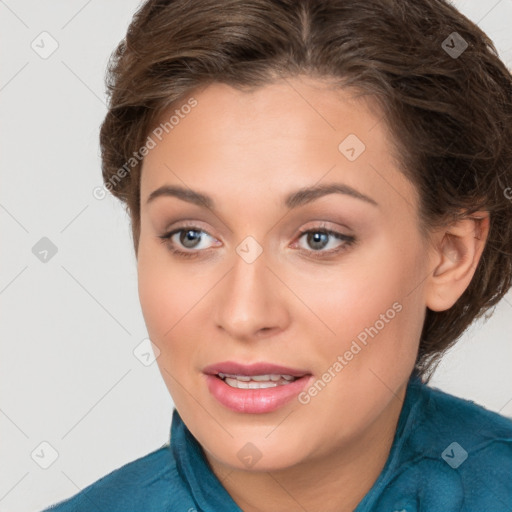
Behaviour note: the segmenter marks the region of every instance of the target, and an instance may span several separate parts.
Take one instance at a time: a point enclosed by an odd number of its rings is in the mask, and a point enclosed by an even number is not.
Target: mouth
[[[207,378],[207,386],[211,394],[224,406],[236,412],[251,413],[260,413],[271,412],[281,407],[292,400],[295,396],[299,394],[313,378],[310,371],[286,367],[269,363],[259,363],[248,365],[232,362],[225,362],[203,368],[203,372]]]

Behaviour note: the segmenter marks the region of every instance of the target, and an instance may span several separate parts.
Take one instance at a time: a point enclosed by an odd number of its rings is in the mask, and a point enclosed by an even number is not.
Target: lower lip
[[[297,379],[289,384],[267,388],[257,389],[246,389],[234,388],[225,383],[221,378],[213,375],[206,375],[207,379],[207,385],[210,392],[221,404],[236,412],[257,414],[258,413],[268,413],[276,410],[292,400],[303,390],[313,377],[312,375],[307,375]]]

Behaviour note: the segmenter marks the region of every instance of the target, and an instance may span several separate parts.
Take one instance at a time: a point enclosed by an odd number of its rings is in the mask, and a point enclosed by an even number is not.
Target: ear
[[[488,212],[477,212],[470,217],[464,218],[444,227],[433,235],[432,262],[430,268],[435,267],[428,279],[426,287],[426,306],[433,311],[443,311],[449,309],[459,298],[469,285],[475,272],[486,242],[489,230],[490,221]]]

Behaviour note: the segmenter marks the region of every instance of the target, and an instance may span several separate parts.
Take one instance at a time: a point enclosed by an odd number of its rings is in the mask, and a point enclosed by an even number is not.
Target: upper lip
[[[220,373],[232,375],[242,375],[246,376],[278,374],[279,375],[288,375],[296,377],[300,377],[311,374],[308,371],[300,369],[291,368],[266,362],[262,362],[251,364],[244,364],[231,361],[217,363],[207,366],[203,369],[203,373],[213,375]]]

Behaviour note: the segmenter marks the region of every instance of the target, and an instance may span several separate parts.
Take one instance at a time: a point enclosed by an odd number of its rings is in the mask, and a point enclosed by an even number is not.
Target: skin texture
[[[400,173],[392,157],[390,138],[380,112],[371,104],[313,78],[294,77],[245,92],[217,83],[193,92],[198,104],[145,156],[141,180],[141,232],[138,249],[139,296],[150,339],[159,348],[158,366],[183,421],[201,444],[211,468],[243,511],[352,511],[375,482],[389,454],[407,384],[414,365],[426,307],[439,311],[450,307],[469,284],[485,242],[489,222],[483,212],[481,222],[468,219],[435,231],[428,243],[419,230],[417,189]],[[398,302],[400,309],[358,353],[306,405],[294,400],[270,414],[243,414],[226,409],[208,392],[203,367],[227,359],[248,364],[265,361],[310,371],[317,380],[350,348],[353,341]],[[299,188],[326,183],[343,183],[372,198],[377,205],[343,194],[329,194],[289,211],[282,198]],[[208,194],[215,202],[214,210],[195,205],[174,197],[159,197],[147,203],[150,193],[163,185],[178,185]],[[324,228],[355,237],[355,244],[349,245],[330,236],[322,244],[298,230]],[[356,160],[350,162],[337,147],[350,134],[355,134],[367,147]],[[264,252],[250,265],[235,250],[246,236],[252,236]],[[189,259],[175,255],[159,237],[185,224],[185,233],[173,235],[176,249],[198,253]],[[262,457],[250,468],[236,454],[250,441]],[[184,237],[191,224],[201,230],[202,239],[194,245]],[[318,260],[313,255],[340,247],[343,251]]]

